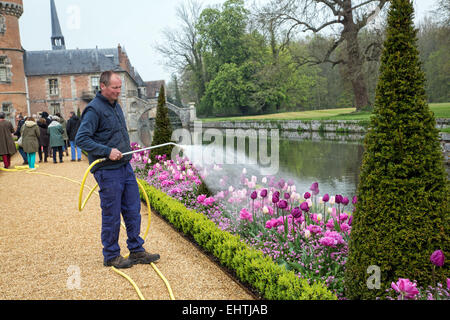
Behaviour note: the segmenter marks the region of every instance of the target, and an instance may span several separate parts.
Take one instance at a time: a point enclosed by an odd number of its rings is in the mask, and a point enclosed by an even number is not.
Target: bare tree
[[[450,0],[439,0],[436,5],[436,7],[434,11],[433,10],[433,14],[437,16],[441,23],[445,26],[449,26],[450,24]]]
[[[378,41],[370,43],[362,49],[358,36],[359,32],[378,15],[389,0],[271,0],[270,4],[260,9],[260,16],[270,25],[275,25],[274,21],[285,28],[285,35],[283,41],[284,46],[294,39],[298,32],[321,33],[328,33],[333,40],[320,56],[301,57],[299,64],[318,64],[327,62],[333,65],[344,64],[354,93],[356,110],[360,110],[369,105],[369,95],[363,71],[364,61],[372,61],[378,57],[374,52],[378,52],[382,44]],[[343,47],[343,54],[335,54],[339,47]]]
[[[200,3],[195,0],[190,0],[186,3],[182,3],[176,10],[176,15],[181,23],[177,29],[167,29],[162,32],[165,39],[164,43],[156,45],[156,50],[160,52],[165,58],[165,64],[174,71],[181,75],[188,73],[194,82],[198,101],[203,96],[205,88],[205,77],[203,67],[203,63],[198,33],[195,26],[199,18],[202,11],[202,7]]]

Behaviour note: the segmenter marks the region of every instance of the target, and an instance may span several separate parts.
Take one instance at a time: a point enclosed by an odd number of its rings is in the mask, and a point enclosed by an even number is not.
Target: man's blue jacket
[[[115,169],[127,164],[131,159],[132,155],[124,156],[120,161],[112,161],[108,158],[113,147],[124,153],[131,151],[130,141],[123,112],[120,105],[116,102],[112,105],[99,91],[96,96],[87,106],[82,114],[81,123],[75,139],[76,145],[88,153],[89,164],[100,158],[107,158],[108,160],[102,162],[94,166],[91,171],[92,173],[99,169]]]

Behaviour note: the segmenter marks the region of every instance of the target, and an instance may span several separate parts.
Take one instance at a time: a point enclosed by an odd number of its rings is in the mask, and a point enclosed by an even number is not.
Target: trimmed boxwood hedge
[[[221,265],[233,271],[241,282],[248,285],[258,292],[263,299],[278,300],[336,300],[336,296],[328,290],[323,283],[308,284],[306,280],[298,278],[294,273],[275,263],[268,257],[264,257],[262,252],[249,247],[240,240],[239,236],[233,235],[218,228],[214,223],[201,213],[188,209],[180,202],[172,198],[163,192],[149,185],[144,180],[140,180],[149,198],[151,208],[162,216],[178,230],[189,236],[193,237],[198,245],[218,259]],[[140,190],[142,200],[144,196]]]

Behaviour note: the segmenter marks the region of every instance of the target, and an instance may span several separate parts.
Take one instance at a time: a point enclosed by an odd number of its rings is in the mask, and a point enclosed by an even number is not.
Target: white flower
[[[266,184],[267,182],[267,178],[265,177],[262,178],[262,183]]]
[[[242,172],[244,175],[248,172],[247,171],[245,167],[242,171]]]
[[[335,196],[330,196],[329,202],[331,205],[335,203]]]
[[[317,217],[316,217],[318,221],[321,221],[323,217],[322,218],[322,214],[317,214]]]
[[[311,235],[309,230],[307,228],[305,231],[305,238],[308,238],[306,239],[310,238]]]
[[[332,209],[333,208],[329,207],[328,206],[327,211],[330,215],[332,213]]]
[[[229,192],[233,192],[234,190],[233,186],[230,186],[228,189]]]
[[[269,211],[267,207],[268,206],[264,206],[262,210],[264,214],[267,214]]]

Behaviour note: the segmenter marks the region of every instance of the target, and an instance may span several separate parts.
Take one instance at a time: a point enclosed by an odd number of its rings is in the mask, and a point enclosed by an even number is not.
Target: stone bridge
[[[126,115],[129,134],[131,142],[137,142],[143,146],[150,146],[152,140],[157,107],[157,98],[144,100],[134,96],[127,99],[127,105],[124,109]],[[169,116],[173,128],[181,127],[188,128],[190,122],[196,120],[196,112],[194,104],[190,103],[188,108],[180,108],[166,101],[166,105],[169,111]]]

